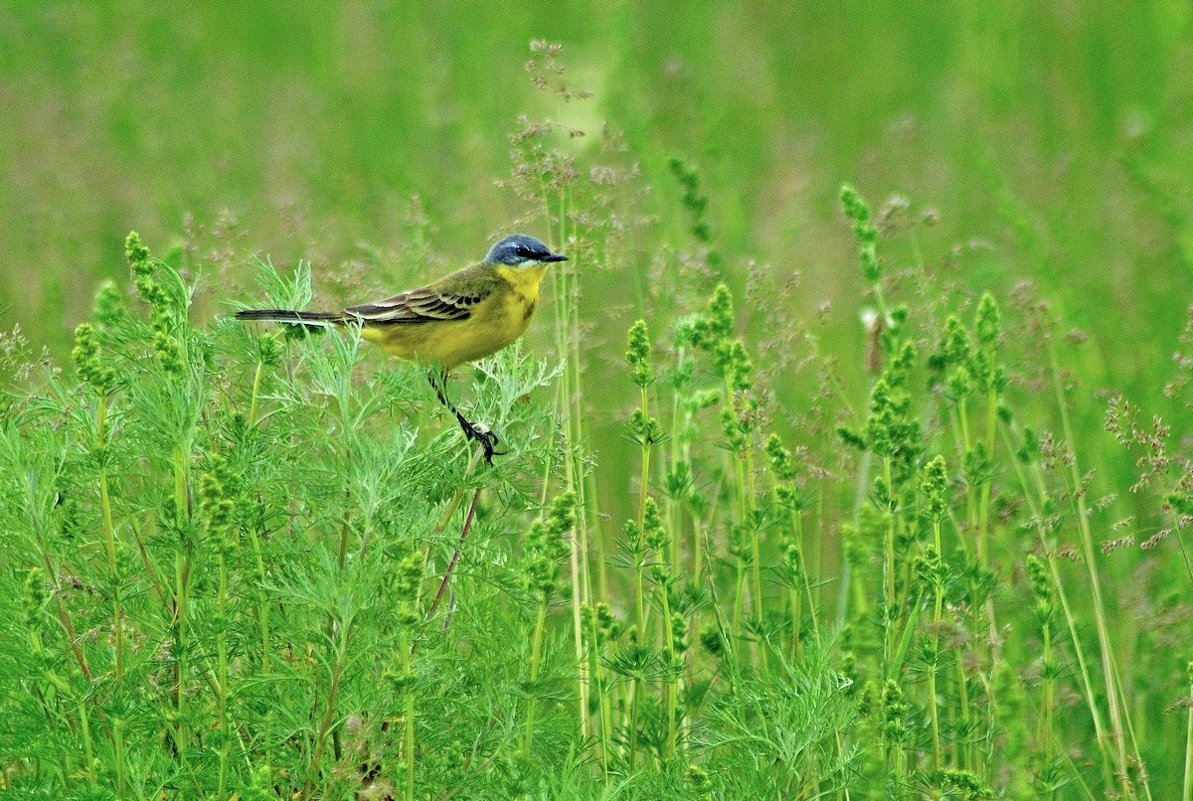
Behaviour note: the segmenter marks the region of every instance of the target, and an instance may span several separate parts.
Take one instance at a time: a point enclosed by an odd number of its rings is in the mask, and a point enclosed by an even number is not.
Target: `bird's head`
[[[503,238],[492,247],[484,260],[488,263],[505,265],[515,267],[524,267],[567,260],[567,256],[554,253],[541,241],[528,235],[516,234]]]

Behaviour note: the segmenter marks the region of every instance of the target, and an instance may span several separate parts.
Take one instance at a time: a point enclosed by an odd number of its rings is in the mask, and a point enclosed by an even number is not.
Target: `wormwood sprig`
[[[775,514],[786,523],[782,547],[783,559],[779,568],[783,582],[787,589],[791,638],[791,652],[793,661],[799,662],[803,649],[802,641],[803,595],[807,597],[807,610],[811,620],[813,637],[819,641],[819,623],[804,555],[803,538],[803,513],[808,503],[795,484],[796,466],[792,452],[784,446],[779,436],[772,432],[764,446],[769,463],[771,483],[771,500],[775,507]]]
[[[644,517],[649,496],[651,453],[654,446],[663,440],[663,436],[658,421],[652,416],[649,390],[654,381],[654,374],[651,362],[651,348],[645,321],[639,320],[630,328],[625,359],[630,367],[630,378],[639,389],[639,405],[633,412],[628,423],[627,435],[631,441],[637,443],[640,449],[640,490],[636,525],[640,531],[644,529]]]
[[[725,472],[735,478],[733,486],[737,512],[732,531],[737,542],[730,547],[737,560],[737,576],[734,609],[734,628],[738,629],[745,602],[746,570],[750,569],[752,610],[755,621],[760,623],[763,615],[761,568],[761,528],[755,512],[756,497],[753,434],[758,424],[760,407],[753,390],[753,365],[740,338],[734,337],[734,314],[732,297],[727,285],[721,284],[716,287],[703,315],[695,318],[689,329],[692,345],[710,355],[714,368],[722,379],[721,424],[728,464]],[[755,652],[759,667],[766,667],[766,650],[756,646]]]
[[[522,568],[523,580],[536,601],[537,611],[531,640],[525,733],[523,743],[523,753],[528,756],[532,750],[538,691],[537,684],[542,656],[542,645],[546,624],[547,614],[552,597],[560,591],[557,582],[559,568],[572,549],[567,536],[574,530],[576,519],[576,498],[573,492],[564,492],[553,500],[545,521],[535,521],[526,539],[525,554]]]
[[[848,184],[843,184],[840,189],[839,196],[844,214],[851,223],[853,232],[858,243],[859,258],[863,280],[871,287],[880,317],[880,331],[891,328],[894,321],[885,301],[882,285],[883,272],[877,254],[879,235],[877,228],[873,225],[869,206],[854,187]]]
[[[651,347],[645,321],[639,319],[629,330],[625,359],[630,368],[630,378],[639,390],[639,405],[633,412],[628,422],[627,437],[640,447],[640,487],[637,520],[637,525],[641,530],[650,486],[650,460],[653,446],[663,441],[663,435],[658,420],[651,415],[650,388],[654,383],[655,379],[651,358]]]
[[[665,526],[656,502],[648,496],[643,523],[643,539],[654,554],[654,559],[649,566],[649,572],[656,589],[656,595],[660,604],[663,646],[662,661],[665,672],[664,705],[663,711],[666,730],[663,754],[667,759],[676,755],[678,729],[682,725],[677,712],[680,682],[685,666],[683,654],[686,650],[686,625],[681,614],[672,611],[671,595],[674,584],[669,554],[673,546],[673,538]]]
[[[608,776],[613,748],[613,692],[606,679],[604,663],[607,657],[606,646],[619,638],[624,628],[613,614],[609,604],[601,602],[594,606],[586,605],[583,609],[583,629],[585,638],[584,645],[593,666],[593,684],[597,699],[598,712],[600,720],[600,755],[603,772]]]
[[[701,189],[699,173],[696,167],[683,159],[674,157],[668,160],[668,167],[673,176],[683,189],[682,203],[688,211],[691,222],[690,234],[705,247],[705,259],[709,267],[716,273],[722,268],[723,260],[718,250],[713,246],[714,232],[711,221],[707,215],[708,197]]]
[[[922,450],[922,434],[920,424],[912,405],[908,379],[917,359],[917,352],[912,342],[904,342],[884,368],[870,393],[869,414],[860,434],[844,427],[838,430],[844,440],[874,453],[881,461],[881,474],[874,479],[873,504],[880,517],[883,534],[883,615],[884,641],[883,660],[889,675],[897,666],[895,643],[897,625],[902,614],[898,571],[899,565],[897,546],[907,531],[904,510],[911,507],[910,495],[914,490],[911,479]]]
[[[1001,328],[1000,311],[992,296],[988,292],[982,296],[975,314],[974,326],[976,346],[972,353],[972,373],[979,391],[986,396],[985,438],[965,451],[967,481],[979,487],[977,530],[977,551],[979,567],[983,570],[990,569],[989,538],[991,497],[993,478],[993,455],[1001,396],[1006,386],[1005,369],[999,359]],[[989,613],[993,616],[993,606],[988,606]],[[997,626],[991,616],[991,627]]]
[[[911,742],[912,730],[906,719],[911,710],[905,699],[903,691],[897,682],[889,679],[883,684],[879,704],[880,723],[879,728],[883,740],[886,756],[888,794],[896,798],[903,797],[903,789],[908,771],[905,750]]]
[[[1057,612],[1055,593],[1051,577],[1044,561],[1034,554],[1028,554],[1026,565],[1032,593],[1035,599],[1034,614],[1041,638],[1041,646],[1039,662],[1041,695],[1036,735],[1040,750],[1037,760],[1038,766],[1034,783],[1036,792],[1042,796],[1055,797],[1056,790],[1054,777],[1059,766],[1053,761],[1056,735],[1054,728],[1054,704],[1057,678],[1061,675],[1060,666],[1056,664],[1053,650],[1052,621]]]
[[[116,683],[123,682],[125,670],[125,643],[121,560],[116,535],[109,474],[111,457],[107,419],[109,398],[116,388],[117,376],[115,369],[101,358],[94,327],[84,322],[75,329],[75,344],[72,355],[79,376],[97,395],[93,441],[91,451],[98,477],[101,523],[108,569],[108,590],[112,605],[113,676]],[[121,721],[115,719],[111,728],[113,745],[116,752],[117,793],[122,799],[127,791],[124,764],[123,742],[120,731]],[[84,719],[89,713],[80,707],[80,717]],[[87,748],[91,752],[91,743],[88,731]],[[90,763],[87,770],[92,771]]]
[[[410,549],[398,559],[393,584],[393,591],[398,603],[398,623],[400,630],[396,651],[390,659],[397,667],[388,670],[385,674],[396,702],[402,712],[403,730],[401,756],[404,767],[404,796],[407,801],[415,799],[416,757],[416,694],[417,684],[413,666],[415,630],[422,618],[420,604],[424,559],[418,551]]]
[[[150,308],[153,333],[152,340],[153,349],[167,373],[179,377],[186,368],[183,349],[179,336],[186,301],[180,296],[187,290],[176,280],[164,285],[155,276],[157,269],[148,249],[144,246],[137,232],[131,232],[125,240],[126,256],[130,266],[138,295]],[[176,273],[170,273],[177,279]]]
[[[933,541],[925,550],[918,565],[920,576],[931,586],[933,601],[928,676],[927,698],[932,731],[933,768],[938,771],[943,768],[940,716],[938,705],[937,677],[940,654],[940,631],[943,621],[945,586],[945,571],[942,561],[943,546],[941,532],[941,524],[949,510],[948,495],[948,480],[945,459],[941,456],[936,456],[928,462],[924,469],[920,490],[923,496],[923,514],[931,524]]]
[[[234,733],[234,723],[230,715],[229,702],[230,693],[229,632],[230,574],[229,565],[237,545],[233,516],[236,509],[236,499],[240,477],[222,456],[214,453],[209,456],[207,469],[198,482],[198,516],[204,544],[215,552],[218,576],[214,625],[216,642],[216,666],[214,687],[216,694],[216,721],[214,725],[214,744],[218,754],[218,792],[221,797],[227,792],[229,760]]]

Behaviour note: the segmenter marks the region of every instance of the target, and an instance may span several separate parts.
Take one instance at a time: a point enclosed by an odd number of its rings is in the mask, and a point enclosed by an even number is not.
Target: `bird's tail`
[[[277,309],[247,309],[239,311],[235,314],[236,319],[248,321],[260,321],[302,326],[306,328],[325,328],[338,324],[342,324],[346,319],[342,313],[336,312],[320,312]]]

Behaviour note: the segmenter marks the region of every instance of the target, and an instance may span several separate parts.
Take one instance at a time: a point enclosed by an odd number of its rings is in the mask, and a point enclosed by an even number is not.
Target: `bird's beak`
[[[568,256],[553,253],[540,259],[540,261],[549,263],[554,262],[559,262],[568,260]]]

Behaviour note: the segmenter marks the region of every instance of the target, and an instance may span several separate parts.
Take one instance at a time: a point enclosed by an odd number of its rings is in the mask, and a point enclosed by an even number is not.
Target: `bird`
[[[430,366],[428,378],[440,402],[454,414],[466,437],[479,442],[490,465],[499,438],[485,426],[468,420],[446,396],[446,376],[452,368],[490,355],[516,341],[527,329],[538,305],[541,284],[551,264],[564,261],[569,257],[552,251],[544,242],[530,235],[512,234],[494,244],[483,260],[421,287],[404,291],[381,300],[352,306],[336,311],[305,311],[285,309],[245,309],[235,312],[236,319],[317,328],[358,324],[362,338],[377,345],[392,356]]]

